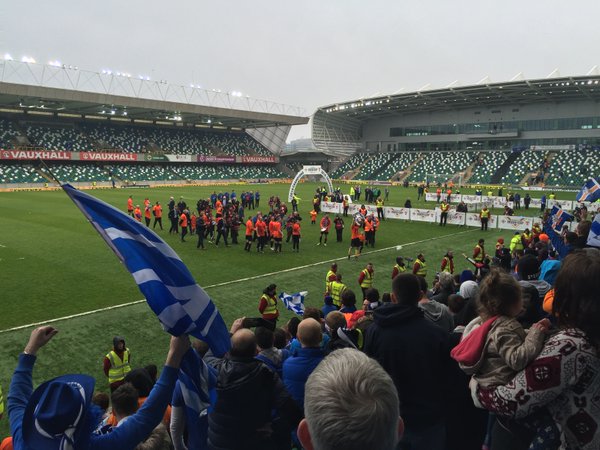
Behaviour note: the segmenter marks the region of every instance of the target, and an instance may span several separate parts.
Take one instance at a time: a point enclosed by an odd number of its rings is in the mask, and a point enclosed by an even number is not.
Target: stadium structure
[[[203,89],[198,85],[182,86],[146,77],[111,71],[93,72],[59,64],[47,65],[6,60],[0,61],[0,188],[32,187],[39,185],[52,185],[54,176],[62,181],[69,181],[77,185],[116,186],[199,183],[288,178],[292,175],[279,158],[291,127],[309,122],[301,108],[248,97],[237,91],[229,92]],[[50,170],[37,163],[41,158]]]
[[[486,78],[476,85],[462,86],[451,85],[442,89],[423,89],[418,91],[358,99],[328,105],[318,108],[311,120],[313,146],[320,152],[335,155],[346,155],[347,161],[335,170],[333,176],[359,180],[416,182],[455,178],[470,183],[571,185],[579,187],[588,176],[600,174],[600,73],[592,75],[538,79],[493,83]]]

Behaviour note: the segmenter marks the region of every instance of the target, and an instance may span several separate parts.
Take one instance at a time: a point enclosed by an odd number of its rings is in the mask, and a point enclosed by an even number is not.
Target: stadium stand
[[[126,182],[135,181],[135,182],[146,181],[164,181],[181,179],[169,169],[172,166],[152,165],[141,165],[137,164],[133,165],[120,164],[112,167],[113,172],[115,176]]]
[[[332,178],[339,178],[349,171],[355,169],[362,164],[369,158],[370,154],[368,153],[356,153],[334,171],[331,175]]]
[[[492,151],[488,152],[483,152],[478,156],[478,160],[475,164],[475,166],[471,176],[468,182],[474,184],[484,184],[491,183],[492,176],[496,173],[508,157],[508,152],[500,151]]]
[[[394,175],[400,171],[406,170],[421,154],[414,152],[403,152],[395,154],[393,158],[388,162],[387,166],[381,168],[379,173],[376,174],[373,179],[379,181],[386,181],[391,180]]]
[[[106,168],[98,166],[94,164],[79,164],[75,165],[71,164],[53,164],[50,168],[54,176],[62,182],[66,182],[109,181],[109,172]]]
[[[87,151],[92,149],[91,142],[78,130],[72,126],[64,125],[57,126],[55,125],[45,125],[33,123],[28,123],[25,127],[26,135],[31,145],[38,147],[43,147],[48,150]]]
[[[466,152],[431,152],[423,153],[423,157],[413,168],[411,173],[408,178],[408,182],[419,182],[425,180],[428,175],[448,175],[463,171],[470,165],[473,159],[473,152]],[[435,180],[438,181],[446,181],[444,180]]]
[[[362,166],[360,170],[354,178],[354,179],[367,180],[372,180],[376,179],[374,175],[380,171],[384,167],[395,157],[394,153],[386,153],[377,154],[368,159],[366,163]]]
[[[11,148],[13,145],[13,139],[19,135],[19,133],[15,127],[12,121],[4,119],[0,119],[0,148]]]
[[[29,164],[0,164],[0,183],[41,183],[48,181],[43,177]]]
[[[96,149],[112,149],[138,153],[146,150],[149,141],[148,130],[141,127],[119,126],[99,124],[84,124],[82,127],[86,133],[96,144]]]
[[[537,172],[540,168],[543,162],[545,155],[543,152],[527,150],[521,152],[511,165],[509,170],[506,174],[502,176],[501,181],[504,184],[519,184],[527,174]]]
[[[600,172],[600,160],[598,157],[597,151],[589,149],[583,150],[565,150],[554,156],[548,171],[545,181],[545,185],[557,185],[580,186],[584,184],[590,176],[597,176]]]

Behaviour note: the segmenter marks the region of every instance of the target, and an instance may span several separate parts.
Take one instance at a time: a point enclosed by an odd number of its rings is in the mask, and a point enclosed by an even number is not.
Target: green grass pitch
[[[2,288],[2,312],[0,319],[0,382],[6,395],[19,352],[23,349],[32,327],[11,331],[2,330],[136,301],[143,298],[132,277],[63,191],[0,192],[0,277]],[[319,226],[310,224],[308,213],[317,183],[300,183],[297,189],[303,221],[300,253],[291,253],[291,243],[286,245],[282,254],[243,252],[243,245],[216,248],[208,243],[206,252],[197,250],[193,236],[185,244],[165,231],[157,233],[179,254],[198,282],[211,295],[228,325],[240,316],[258,317],[257,304],[263,288],[272,282],[278,284],[278,292],[308,291],[307,305],[322,306],[325,275],[331,262],[337,260],[345,283],[356,292],[361,292],[356,279],[367,262],[373,262],[375,269],[375,286],[382,292],[389,291],[391,271],[397,254],[413,257],[421,251],[427,256],[430,281],[447,249],[454,249],[457,272],[471,266],[459,254],[470,253],[479,238],[485,237],[488,249],[492,249],[498,237],[510,238],[511,232],[499,230],[484,232],[471,228],[389,220],[382,223],[376,237],[376,250],[367,249],[358,261],[346,259],[349,242],[349,219],[342,244],[335,242],[335,232],[331,233],[327,247],[318,246]],[[40,352],[34,375],[35,384],[64,372],[87,373],[97,378],[97,390],[107,390],[107,384],[102,371],[102,359],[110,347],[114,335],[124,336],[131,351],[133,366],[163,363],[169,339],[146,303],[132,305],[59,321],[53,324],[61,331],[52,342]],[[205,187],[97,190],[88,192],[124,211],[129,194],[140,205],[147,196],[152,202],[159,200],[166,207],[169,196],[182,197],[193,207],[198,199],[208,197],[213,190],[226,190],[220,187]],[[268,199],[271,194],[285,199],[290,185],[284,184],[230,186],[237,191],[260,189],[262,210],[268,209]],[[416,188],[391,187],[389,206],[402,206],[407,197],[413,199],[413,207],[425,207],[425,202],[416,202]],[[6,415],[0,423],[0,437],[9,434]],[[280,307],[282,324],[293,315]],[[573,193],[559,193],[558,198],[573,199]],[[350,186],[341,186],[346,194]]]

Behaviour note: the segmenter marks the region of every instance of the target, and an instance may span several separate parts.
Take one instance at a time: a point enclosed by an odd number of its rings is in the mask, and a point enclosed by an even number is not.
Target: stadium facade
[[[350,155],[358,151],[376,152],[446,150],[509,150],[543,146],[547,149],[580,146],[596,147],[600,145],[600,75],[591,75],[514,81],[499,83],[483,83],[475,85],[434,89],[359,99],[322,106],[315,112],[311,122],[313,142],[316,148],[326,153]]]

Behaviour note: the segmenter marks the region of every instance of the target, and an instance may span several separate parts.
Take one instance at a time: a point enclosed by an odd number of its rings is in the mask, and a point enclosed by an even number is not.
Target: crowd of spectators
[[[367,286],[360,297],[344,286],[333,264],[326,276],[326,293],[322,309],[307,306],[301,315],[281,325],[273,311],[262,309],[262,319],[237,318],[231,326],[231,351],[217,358],[203,341],[195,341],[191,351],[188,337],[174,337],[160,377],[155,367],[123,370],[130,363],[124,338],[117,338],[103,365],[111,383],[110,409],[107,394],[94,393],[94,380],[84,375],[64,375],[32,389],[32,373],[38,351],[58,332],[48,325],[34,330],[19,359],[7,397],[13,448],[226,449],[380,449],[443,450],[600,449],[600,408],[597,399],[600,382],[600,311],[597,294],[600,290],[600,248],[585,247],[591,223],[583,221],[578,224],[579,233],[564,246],[557,245],[540,229],[520,245],[506,248],[499,239],[494,254],[481,254],[483,263],[456,275],[449,263],[429,287],[423,262],[416,261],[411,273],[400,257],[384,292]],[[193,352],[207,364],[203,375],[209,395],[199,400],[203,413],[189,416],[183,386],[176,387],[176,373],[186,352]],[[263,297],[276,298],[276,286],[271,283],[258,304],[269,303]],[[476,247],[484,253],[482,239]]]

